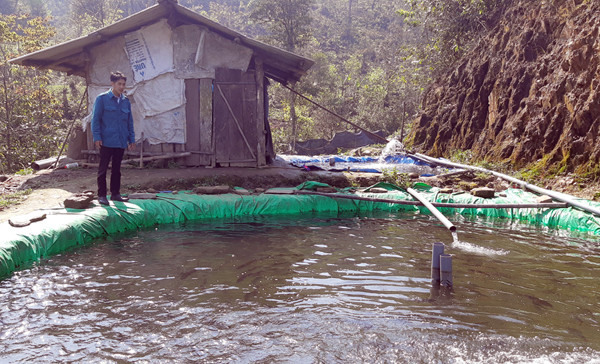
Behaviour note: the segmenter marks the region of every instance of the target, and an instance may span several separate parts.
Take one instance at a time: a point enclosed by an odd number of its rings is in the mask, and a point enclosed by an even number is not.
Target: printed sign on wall
[[[129,58],[131,67],[134,73],[135,82],[140,82],[147,79],[153,78],[156,74],[156,68],[143,35],[141,32],[134,32],[126,35],[125,38],[125,49]]]
[[[171,30],[167,23],[164,19],[151,25],[144,27],[137,31],[129,33],[124,36],[125,40],[125,49],[134,75],[134,79],[136,83],[152,79],[160,75],[173,70],[173,47],[171,37]]]

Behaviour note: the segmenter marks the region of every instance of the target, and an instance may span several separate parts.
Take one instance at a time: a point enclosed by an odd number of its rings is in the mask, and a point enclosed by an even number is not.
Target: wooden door
[[[221,166],[256,166],[258,153],[257,108],[257,91],[254,71],[243,72],[239,70],[225,69],[216,69],[213,94],[214,100],[213,108],[214,146],[216,163]]]
[[[213,79],[185,79],[186,106],[186,144],[185,149],[193,154],[185,159],[188,166],[206,166],[214,164],[213,137],[212,120],[213,98],[212,90],[213,86]]]

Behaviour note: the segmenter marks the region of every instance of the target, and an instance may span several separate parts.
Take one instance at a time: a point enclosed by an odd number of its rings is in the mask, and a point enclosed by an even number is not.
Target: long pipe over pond
[[[546,195],[580,209],[594,214],[600,217],[600,209],[583,204],[576,200],[576,197],[566,194],[541,188],[510,176],[480,167],[476,167],[442,160],[418,153],[414,153],[415,156],[433,163],[455,168],[461,168],[484,173],[488,173],[505,180],[520,185],[523,189],[527,189],[542,194]]]
[[[406,191],[425,206],[446,228],[452,232],[456,232],[456,227],[436,208],[428,201],[421,195],[415,190],[411,188],[407,188]]]

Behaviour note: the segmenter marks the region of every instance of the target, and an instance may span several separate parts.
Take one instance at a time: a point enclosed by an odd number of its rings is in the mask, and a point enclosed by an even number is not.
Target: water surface
[[[458,217],[459,242],[453,243],[451,235],[428,216],[400,215],[378,215],[366,217],[259,218],[174,225],[129,234],[47,259],[33,268],[18,272],[0,283],[0,362],[125,362],[257,362],[328,363],[335,362],[462,363],[467,362],[600,363],[600,248],[597,242],[520,225],[485,223]],[[438,241],[446,242],[446,252],[454,255],[454,293],[442,296],[429,285],[431,243]]]

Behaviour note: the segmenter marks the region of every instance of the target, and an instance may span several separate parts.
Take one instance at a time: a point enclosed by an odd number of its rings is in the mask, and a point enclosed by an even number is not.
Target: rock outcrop
[[[535,166],[556,172],[571,171],[600,175],[600,1],[573,0],[517,1],[506,11],[497,24],[465,58],[427,90],[423,100],[423,112],[415,122],[410,141],[418,149],[436,156],[448,155],[455,150],[472,150],[474,157],[491,161],[507,161],[518,167]]]

